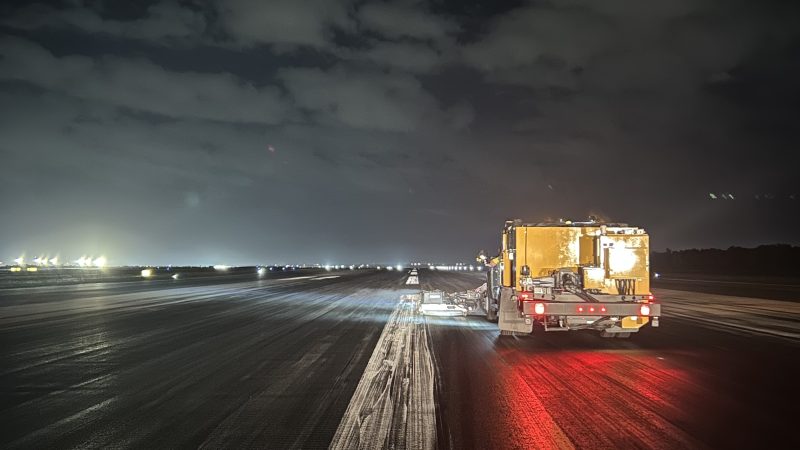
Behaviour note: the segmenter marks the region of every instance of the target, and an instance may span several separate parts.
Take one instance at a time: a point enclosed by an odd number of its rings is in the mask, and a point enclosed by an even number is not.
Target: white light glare
[[[153,276],[153,270],[151,269],[143,269],[140,273],[143,278],[148,278]]]
[[[106,257],[102,256],[101,256],[91,261],[93,262],[90,263],[96,267],[100,268],[104,267],[107,263],[107,261]]]
[[[259,267],[257,270],[257,274],[260,275],[264,275],[266,272],[266,268],[262,267]]]
[[[14,262],[19,265],[25,264],[24,263],[24,257],[20,257],[15,259],[14,258]]]
[[[403,270],[403,266],[399,264],[396,266],[396,270],[400,271]]]
[[[228,270],[229,266],[220,264],[212,266],[215,270],[224,271]]]

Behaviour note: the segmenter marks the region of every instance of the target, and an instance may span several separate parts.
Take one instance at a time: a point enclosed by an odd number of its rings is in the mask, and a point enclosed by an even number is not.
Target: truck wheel
[[[493,306],[490,302],[489,298],[487,297],[485,304],[486,314],[486,319],[491,322],[497,322],[498,318],[497,311],[494,310],[492,306]]]
[[[486,317],[488,321],[493,322],[497,322],[498,320],[498,316],[496,311],[495,311],[490,307],[486,313]]]
[[[600,336],[603,338],[614,338],[616,333],[611,333],[604,330],[605,331],[601,331]]]
[[[631,333],[629,332],[619,332],[621,333],[616,333],[616,337],[622,339],[626,339],[630,337]]]

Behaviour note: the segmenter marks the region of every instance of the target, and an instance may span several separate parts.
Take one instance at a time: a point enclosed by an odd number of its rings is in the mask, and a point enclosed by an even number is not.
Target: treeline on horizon
[[[675,251],[668,249],[664,252],[651,252],[651,268],[652,272],[679,273],[728,274],[733,275],[758,275],[800,276],[800,247],[784,244],[775,244],[771,245],[762,245],[755,248],[731,247],[727,249],[691,249]]]

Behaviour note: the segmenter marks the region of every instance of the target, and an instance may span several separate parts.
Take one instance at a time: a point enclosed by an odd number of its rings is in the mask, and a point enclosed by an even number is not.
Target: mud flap
[[[499,318],[499,326],[501,333],[505,335],[510,334],[530,334],[533,329],[533,322],[531,318],[521,317],[517,305],[516,301],[512,296],[512,290],[509,288],[503,288],[500,295]]]

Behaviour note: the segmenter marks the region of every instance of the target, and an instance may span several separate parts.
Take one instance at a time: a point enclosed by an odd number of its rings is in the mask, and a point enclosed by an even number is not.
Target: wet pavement
[[[478,316],[427,320],[439,377],[437,389],[439,448],[755,448],[798,447],[800,440],[793,428],[799,396],[796,385],[800,375],[797,359],[800,347],[796,341],[751,334],[735,329],[670,317],[670,292],[654,290],[665,310],[660,329],[647,327],[627,340],[601,338],[596,332],[545,332],[537,330],[529,337],[499,336],[495,325]],[[420,277],[424,288],[463,289],[476,286],[483,279],[465,274],[430,273]],[[693,296],[702,301],[706,294],[680,292],[681,306]]]
[[[338,272],[284,274],[260,278],[241,274],[215,279],[93,284],[0,290],[0,419],[3,423],[2,448],[221,448],[327,448],[343,420],[369,362],[382,371],[374,353],[379,346],[387,355],[396,352],[391,341],[378,345],[388,319],[397,311],[401,294],[409,292],[406,272],[346,271]],[[447,448],[790,448],[800,445],[794,426],[798,396],[798,304],[656,289],[665,311],[659,328],[647,328],[628,339],[604,339],[594,332],[535,333],[531,336],[499,336],[497,327],[480,316],[423,318],[424,329],[415,335],[397,334],[398,344],[422,335],[427,342],[416,342],[408,374],[425,367],[429,357],[435,382],[431,395],[414,395],[415,380],[386,383],[389,399],[378,392],[395,415],[435,409],[436,447]],[[479,286],[483,275],[420,270],[421,288],[455,291]],[[395,390],[409,399],[408,410],[393,403]],[[349,410],[370,412],[367,402]]]
[[[282,279],[242,279],[152,283],[102,284],[0,291],[0,420],[3,424],[0,448],[88,447],[93,448],[236,447],[327,448],[387,319],[397,301],[396,291],[404,287],[404,275],[396,272],[366,273],[347,271],[335,279],[316,275]]]

